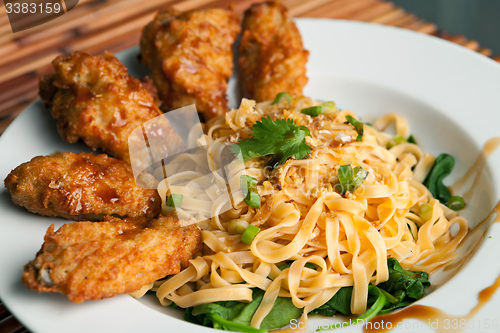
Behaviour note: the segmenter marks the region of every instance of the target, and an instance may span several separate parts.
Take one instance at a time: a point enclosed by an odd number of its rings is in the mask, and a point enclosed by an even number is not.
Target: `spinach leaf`
[[[413,135],[410,135],[407,140],[408,143],[417,144],[417,143]]]
[[[261,333],[288,325],[292,319],[299,317],[302,313],[303,309],[296,308],[293,304],[291,298],[282,297],[278,297],[270,312],[262,322],[259,330],[250,326],[251,319],[261,302],[265,292],[259,289],[254,289],[251,303],[235,302],[219,302],[204,304],[194,307],[186,309],[185,318],[187,321],[223,330],[229,330],[253,333]]]
[[[260,328],[268,330],[277,329],[290,324],[291,320],[296,318],[300,316],[303,312],[303,308],[296,308],[293,303],[291,298],[285,297],[278,297],[272,309],[268,315],[264,319],[261,324]]]
[[[229,330],[252,333],[262,333],[288,325],[292,319],[298,318],[302,314],[303,309],[296,308],[290,298],[278,297],[270,312],[262,322],[259,329],[250,326],[251,320],[262,300],[265,292],[257,288],[253,290],[252,300],[249,304],[237,301],[232,301],[209,303],[186,309],[185,314],[185,319],[190,322],[223,330]],[[355,320],[341,325],[320,328],[320,330],[344,327],[357,322],[370,320],[377,315],[388,313],[398,308],[406,306],[423,297],[425,288],[429,286],[428,274],[424,272],[404,270],[396,259],[389,257],[388,262],[389,276],[388,280],[376,286],[370,285],[368,289],[367,311]],[[353,287],[343,287],[325,304],[309,313],[330,316],[334,316],[337,312],[346,315],[352,315],[350,310]],[[283,270],[287,268],[292,264],[288,262],[278,267]],[[307,268],[317,269],[315,265],[308,263]]]
[[[368,292],[369,299],[368,300],[371,305],[365,313],[356,318],[356,320],[343,323],[339,325],[327,326],[318,328],[318,331],[327,330],[343,327],[349,326],[356,323],[368,321],[378,315],[385,305],[387,301],[385,294],[382,290],[377,287],[373,285],[369,285]],[[344,286],[341,290],[345,288]]]
[[[429,190],[434,198],[438,199],[442,204],[446,205],[451,196],[451,195],[448,189],[443,183],[443,179],[450,174],[454,166],[454,159],[451,155],[447,154],[440,154],[436,159],[433,166],[430,171],[423,183]]]
[[[283,270],[290,267],[292,263],[293,262],[287,262],[277,267],[281,270]],[[315,264],[308,262],[305,265],[305,267],[312,269],[317,270],[317,266]]]
[[[392,295],[402,300],[399,303],[406,301],[417,300],[423,297],[425,288],[430,286],[429,277],[427,273],[418,271],[412,271],[404,270],[396,259],[392,258],[388,259],[389,276],[388,280],[377,286]]]
[[[348,315],[351,314],[350,308],[352,295],[353,287],[343,287],[327,302],[323,305],[321,307],[317,308],[310,312],[310,314],[319,314],[327,316],[333,316],[337,311],[344,315]]]
[[[427,273],[418,271],[412,271],[404,270],[396,259],[390,257],[388,261],[389,279],[385,282],[381,283],[376,286],[372,285],[369,286],[367,303],[368,307],[367,311],[355,320],[344,324],[325,327],[321,327],[319,330],[331,329],[348,326],[361,321],[368,321],[377,315],[389,313],[398,308],[404,307],[410,304],[424,296],[424,289],[430,286]],[[338,312],[347,315],[351,315],[350,306],[353,287],[343,287],[326,303],[322,306],[310,312],[312,314],[319,314],[327,316],[331,316]]]

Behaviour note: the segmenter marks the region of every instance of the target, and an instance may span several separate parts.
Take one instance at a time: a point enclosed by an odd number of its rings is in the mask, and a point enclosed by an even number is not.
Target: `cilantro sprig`
[[[295,159],[303,159],[307,158],[312,149],[305,141],[306,136],[311,136],[309,129],[304,126],[298,126],[294,120],[290,119],[278,119],[274,120],[270,117],[264,117],[253,125],[252,130],[253,137],[245,140],[240,140],[237,144],[245,161],[264,156],[272,156],[269,164],[274,168],[284,163],[288,158],[295,157]],[[232,148],[234,153],[240,153],[233,148]]]

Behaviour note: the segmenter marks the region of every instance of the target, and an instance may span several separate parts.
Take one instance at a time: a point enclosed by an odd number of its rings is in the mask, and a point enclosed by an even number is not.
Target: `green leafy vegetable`
[[[354,321],[334,326],[322,327],[317,330],[324,330],[348,326],[363,321],[368,321],[377,315],[389,313],[398,308],[404,307],[423,297],[425,288],[430,286],[427,273],[418,271],[412,271],[404,270],[396,259],[390,257],[388,260],[389,279],[385,282],[381,283],[378,286],[370,285],[368,295],[368,310]],[[320,314],[328,316],[334,315],[337,311],[345,315],[351,315],[350,306],[353,287],[343,287],[326,303],[322,306],[312,311],[311,314]]]
[[[255,237],[260,231],[260,228],[250,224],[246,230],[243,233],[241,237],[241,241],[246,244],[250,245]]]
[[[291,299],[287,297],[278,297],[272,309],[262,322],[260,327],[264,329],[270,330],[280,328],[290,324],[291,320],[297,318],[302,314],[303,310],[295,307]]]
[[[408,143],[417,144],[417,143],[413,135],[410,135],[407,140]]]
[[[290,104],[292,100],[292,96],[289,94],[285,92],[281,92],[277,94],[273,102],[272,101],[272,105],[279,104],[283,99],[287,100],[288,104]]]
[[[229,330],[252,333],[261,333],[288,325],[294,319],[300,316],[304,310],[295,307],[291,299],[286,297],[278,297],[272,309],[262,322],[259,329],[250,326],[251,320],[262,300],[265,292],[259,289],[254,289],[251,303],[235,301],[218,302],[200,305],[195,307],[187,308],[185,312],[185,319],[191,322],[223,330]],[[406,306],[423,297],[425,288],[430,285],[426,272],[416,272],[404,270],[396,259],[388,258],[389,277],[387,281],[376,286],[372,285],[368,286],[368,308],[366,312],[350,322],[327,327],[321,327],[317,330],[324,330],[347,326],[360,322],[368,321],[380,314],[388,313],[398,308]],[[337,312],[346,315],[351,315],[351,302],[353,287],[343,287],[327,302],[320,307],[310,312],[310,314],[318,314],[328,316],[334,316]],[[278,267],[285,270],[292,264],[288,262]],[[311,268],[315,270],[316,266],[311,264]]]
[[[382,290],[375,286],[369,284],[368,292],[369,300],[375,298],[375,302],[369,302],[373,304],[368,308],[366,312],[358,317],[353,321],[347,322],[337,325],[322,327],[318,328],[318,331],[327,330],[343,327],[349,326],[353,324],[369,321],[381,312],[387,301],[386,294]]]
[[[283,264],[277,267],[281,270],[283,270],[290,267],[292,263],[293,262],[288,262],[284,264]],[[309,262],[308,261],[305,265],[305,267],[312,269],[317,270],[317,266]]]
[[[353,169],[349,163],[348,165],[344,165],[339,167],[338,174],[339,183],[334,187],[342,194],[340,195],[345,195],[346,191],[347,192],[355,193],[354,192],[362,183],[368,175],[368,171],[364,170],[362,167],[358,166]]]
[[[267,332],[269,330],[280,328],[289,324],[291,320],[297,318],[302,314],[303,310],[295,307],[291,299],[292,298],[278,297],[269,314],[264,318],[259,329],[254,328],[250,326],[250,322],[264,295],[264,291],[258,289],[254,289],[251,303],[246,303],[229,301],[204,304],[191,308],[186,309],[185,315],[185,319],[191,322],[224,330],[230,330],[242,332],[257,333]]]
[[[353,287],[343,287],[327,302],[320,307],[315,309],[309,313],[314,314],[319,314],[327,316],[333,316],[336,312],[340,312],[342,314],[347,316],[352,313],[350,309]]]
[[[465,206],[465,202],[463,198],[459,196],[452,196],[448,201],[447,205],[450,209],[455,210],[459,210],[464,208]]]
[[[245,140],[240,140],[237,145],[241,151],[244,161],[247,161],[259,157],[272,155],[270,166],[276,167],[282,164],[289,158],[294,157],[297,159],[305,159],[310,153],[312,148],[305,143],[305,136],[311,136],[309,129],[304,126],[298,126],[294,120],[290,119],[278,119],[274,120],[270,117],[263,117],[261,120],[256,122],[252,128],[253,133],[253,137]],[[232,146],[233,153],[239,154],[239,152]]]
[[[358,135],[355,140],[359,142],[362,141],[362,137],[364,132],[364,127],[363,123],[359,121],[353,117],[349,115],[347,115],[346,118],[347,122],[352,125],[355,129]]]
[[[423,183],[428,189],[430,191],[434,198],[438,199],[442,204],[446,205],[448,202],[451,196],[450,192],[443,182],[443,179],[450,174],[454,166],[454,159],[451,155],[447,154],[440,154],[436,159],[433,166],[430,171]]]
[[[429,277],[427,273],[419,271],[412,271],[404,270],[396,259],[392,258],[388,258],[389,279],[386,281],[376,286],[401,300],[390,308],[384,308],[384,313],[397,308],[405,306],[423,297],[424,295],[424,289],[430,286]]]
[[[257,180],[253,177],[246,175],[240,175],[240,185],[243,193],[244,201],[247,205],[257,209],[260,207],[260,197],[257,191],[256,184],[257,186]]]
[[[171,207],[180,207],[181,204],[183,199],[183,195],[181,194],[172,194],[167,198],[166,202],[166,206]]]

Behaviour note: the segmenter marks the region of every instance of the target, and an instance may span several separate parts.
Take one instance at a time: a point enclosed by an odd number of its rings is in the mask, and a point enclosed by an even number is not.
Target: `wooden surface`
[[[9,25],[4,6],[0,7],[0,134],[24,108],[37,98],[38,77],[51,71],[51,62],[58,54],[71,52],[77,50],[93,53],[106,51],[117,52],[138,44],[140,34],[143,26],[152,19],[157,9],[166,6],[173,6],[180,10],[208,7],[224,7],[232,2],[239,13],[256,0],[125,0],[82,0],[73,10],[55,20],[34,28],[13,34]],[[490,50],[463,36],[452,36],[439,30],[435,24],[423,20],[388,1],[374,0],[282,0],[294,17],[309,17],[347,19],[395,26],[441,37],[491,57]],[[0,302],[0,333],[21,333],[27,331],[8,311]],[[500,62],[500,56],[494,59]]]

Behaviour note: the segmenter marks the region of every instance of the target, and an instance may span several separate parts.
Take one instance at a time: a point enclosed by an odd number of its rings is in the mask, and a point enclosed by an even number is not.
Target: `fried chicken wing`
[[[228,80],[232,73],[233,63],[232,47],[241,28],[239,19],[233,11],[222,9],[214,8],[209,9],[196,10],[180,13],[173,9],[167,9],[159,12],[153,21],[144,28],[141,40],[141,58],[143,63],[151,68],[153,82],[157,87],[159,96],[165,109],[174,109],[195,103],[198,111],[208,118],[223,114],[228,110],[226,94]]]
[[[39,292],[58,292],[67,296],[70,301],[78,303],[88,300],[97,300],[138,290],[144,285],[169,275],[178,273],[201,248],[201,231],[195,226],[181,227],[178,219],[171,217],[161,217],[146,224],[141,224],[118,219],[102,222],[77,222],[65,224],[54,233],[54,224],[48,228],[43,244],[35,259],[25,266],[22,278],[25,285]]]
[[[61,153],[51,156],[39,156],[15,168],[6,178],[4,183],[11,195],[14,203],[27,209],[32,212],[48,216],[57,216],[75,220],[102,220],[105,215],[112,215],[122,217],[143,217],[152,218],[157,216],[161,209],[161,200],[156,190],[149,190],[141,188],[136,185],[130,165],[124,161],[109,157],[104,154],[98,155],[82,153]]]
[[[145,122],[162,114],[155,102],[155,98],[150,92],[151,85],[130,76],[125,66],[110,53],[92,56],[81,52],[76,52],[66,56],[59,56],[52,63],[56,73],[45,76],[40,82],[40,96],[48,106],[52,106],[52,114],[58,122],[58,129],[62,137],[67,141],[73,143],[81,139],[92,149],[100,149],[118,158],[129,161],[128,138],[131,131]]]
[[[301,36],[299,31],[289,15],[287,10],[282,4],[270,1],[253,5],[244,14],[242,38],[239,48],[240,55],[238,59],[241,73],[242,88],[244,97],[250,98],[260,102],[273,99],[279,92],[287,92],[293,96],[302,95],[302,91],[307,82],[306,71],[306,65],[309,53],[303,46]]]

